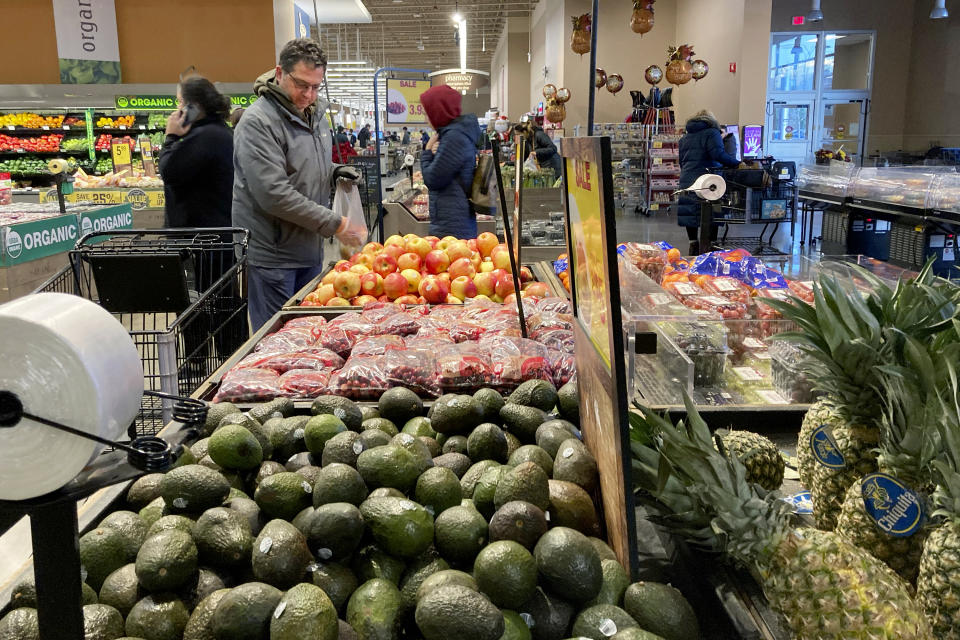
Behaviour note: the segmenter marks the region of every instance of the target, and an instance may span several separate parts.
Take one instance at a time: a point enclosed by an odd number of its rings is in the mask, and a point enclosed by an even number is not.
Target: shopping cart
[[[155,391],[175,396],[188,396],[235,352],[248,337],[247,306],[245,292],[246,252],[250,232],[237,228],[125,230],[90,233],[81,238],[70,254],[70,264],[42,285],[36,292],[61,292],[80,296],[96,302],[114,315],[128,330],[142,358],[145,391]],[[155,434],[172,419],[175,401],[145,394],[140,414],[131,430],[131,437]]]

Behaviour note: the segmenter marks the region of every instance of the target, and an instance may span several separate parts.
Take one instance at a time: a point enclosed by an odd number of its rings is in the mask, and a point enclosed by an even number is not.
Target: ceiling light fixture
[[[934,6],[929,16],[930,19],[942,19],[950,17],[945,6],[945,0],[934,0]]]
[[[810,22],[820,22],[824,20],[824,15],[821,9],[821,0],[811,0],[811,8],[810,12],[806,15],[806,20]]]

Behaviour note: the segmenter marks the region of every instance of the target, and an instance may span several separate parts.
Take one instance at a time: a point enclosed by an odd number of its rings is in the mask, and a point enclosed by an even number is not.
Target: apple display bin
[[[551,295],[561,297],[569,297],[555,276],[550,277],[552,270],[541,262],[522,265],[529,267],[534,276],[535,281],[547,283]],[[317,289],[321,281],[333,268],[333,263],[301,289],[283,306],[283,310],[303,309],[300,304],[308,294]],[[360,307],[353,306],[337,307],[337,309],[350,310],[359,310]]]

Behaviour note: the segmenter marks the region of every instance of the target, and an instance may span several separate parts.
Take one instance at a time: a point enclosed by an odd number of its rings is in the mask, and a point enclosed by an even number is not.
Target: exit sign
[[[798,16],[793,16],[792,19],[792,25],[796,26],[803,25],[805,20],[804,16],[800,15]]]

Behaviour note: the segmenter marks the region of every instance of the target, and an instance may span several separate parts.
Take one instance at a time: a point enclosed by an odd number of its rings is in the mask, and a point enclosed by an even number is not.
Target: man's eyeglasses
[[[319,92],[323,85],[323,83],[319,84],[311,84],[299,79],[291,74],[286,74],[291,80],[298,91],[306,93],[309,92]]]

